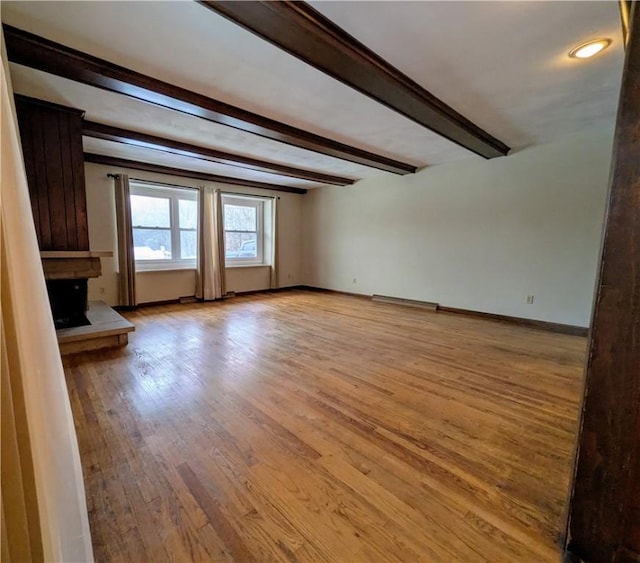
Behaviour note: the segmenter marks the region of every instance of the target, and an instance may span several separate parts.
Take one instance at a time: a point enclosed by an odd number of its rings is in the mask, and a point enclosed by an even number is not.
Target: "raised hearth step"
[[[126,345],[128,341],[128,333],[135,331],[135,326],[102,301],[90,301],[86,317],[92,323],[89,325],[63,329],[56,331],[59,346],[62,355],[78,352]]]

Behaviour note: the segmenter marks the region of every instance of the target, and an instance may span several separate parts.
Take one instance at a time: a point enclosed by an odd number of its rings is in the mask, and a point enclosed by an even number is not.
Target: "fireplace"
[[[100,257],[112,257],[111,251],[41,251],[41,256],[50,304],[56,329],[63,329],[84,326],[91,324],[86,315],[88,307],[88,279],[100,276],[101,272]]]
[[[113,258],[112,251],[41,251],[40,254],[61,355],[98,349],[125,346],[128,341],[128,333],[136,330],[133,325],[102,301],[88,301],[88,280],[101,276],[101,258]]]
[[[90,251],[87,213],[82,136],[84,111],[17,95],[15,100],[25,168],[35,227],[49,299],[61,353],[65,354],[108,347],[125,345],[128,340],[127,333],[134,331],[134,326],[100,300],[88,302],[88,279],[101,276],[101,258],[113,258],[112,251]]]
[[[70,328],[89,325],[90,323],[85,314],[87,310],[88,303],[87,298],[88,284],[88,280],[86,279],[71,279],[47,280],[47,289],[55,326],[56,329]]]

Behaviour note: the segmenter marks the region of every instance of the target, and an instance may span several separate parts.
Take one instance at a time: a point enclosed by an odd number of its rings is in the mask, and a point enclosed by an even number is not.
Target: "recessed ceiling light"
[[[593,56],[607,48],[612,43],[611,39],[606,38],[602,39],[597,39],[586,42],[574,48],[569,52],[569,56],[573,58],[585,59]]]

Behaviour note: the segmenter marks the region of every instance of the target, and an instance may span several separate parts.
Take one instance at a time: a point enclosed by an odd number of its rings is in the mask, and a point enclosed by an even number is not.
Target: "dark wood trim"
[[[181,156],[214,162],[237,167],[306,180],[341,186],[353,184],[356,180],[297,168],[252,158],[242,155],[233,154],[210,148],[195,145],[113,126],[90,121],[84,121],[83,134],[85,136],[116,142],[147,149],[157,150]]]
[[[425,89],[305,2],[242,1],[199,1],[206,7],[232,21],[335,79],[457,144],[485,158],[505,156],[511,150],[508,146],[475,124]]]
[[[238,296],[248,296],[258,294],[265,294],[280,293],[288,291],[306,289],[306,287],[302,285],[294,285],[292,286],[287,286],[275,288],[269,288],[254,290],[243,291],[235,292],[229,292],[228,297],[231,298]]]
[[[446,313],[463,315],[512,324],[528,328],[563,334],[585,337],[589,328],[515,317],[440,306],[438,305],[436,311]],[[229,292],[222,300],[239,296],[248,296],[252,295],[277,293],[294,290],[301,290],[339,295],[368,300],[372,300],[372,295],[323,288],[301,284],[298,285],[237,292]],[[176,304],[181,301],[175,300],[141,303],[137,307],[171,304]],[[200,303],[211,303],[211,301],[196,300]],[[385,303],[406,306],[402,303]],[[427,311],[432,310],[424,306]]]
[[[229,291],[222,299],[232,298],[238,296],[247,296],[259,294],[264,294],[279,293],[288,291],[299,290],[346,295],[352,297],[370,300],[372,296],[368,295],[346,292],[315,287],[302,284],[297,284],[297,285],[278,287],[280,288],[269,288],[235,292],[237,291]]]
[[[496,321],[513,324],[524,327],[558,333],[585,337],[588,333],[589,328],[524,318],[475,311],[444,306],[437,304],[436,311],[440,312],[470,316]],[[372,299],[373,295],[355,293],[304,285],[299,287],[306,290],[323,292],[346,295],[359,298]],[[427,311],[431,309],[427,307],[420,307]],[[407,306],[402,303],[396,303],[400,306]]]
[[[399,174],[413,173],[417,170],[415,166],[382,156],[311,133],[142,74],[3,23],[4,35],[9,61],[96,87],[214,122],[273,140],[337,158]]]
[[[147,302],[138,303],[135,307],[131,308],[125,308],[125,310],[133,310],[142,308],[146,308],[158,306],[170,305],[174,305],[181,304],[180,299],[169,299],[171,300],[166,300]]]
[[[437,311],[448,313],[465,315],[518,325],[524,327],[564,334],[585,337],[588,335],[589,328],[580,326],[557,323],[511,316],[470,310],[456,308],[438,305]]]
[[[231,177],[211,174],[195,171],[142,162],[114,157],[89,153],[84,153],[84,158],[85,162],[145,171],[167,175],[177,176],[213,182],[217,182],[232,185],[236,185],[297,194],[307,194],[306,189],[278,185]]]
[[[28,103],[33,105],[51,109],[58,111],[66,112],[84,117],[86,111],[55,103],[19,94],[14,94],[14,97],[17,103],[22,102]]]
[[[437,310],[438,305],[437,303],[391,296],[377,294],[373,294],[371,298],[374,302],[406,306],[404,307],[409,307],[425,309],[435,311]]]
[[[329,293],[339,295],[343,295],[361,299],[365,299],[370,301],[372,299],[372,295],[368,294],[363,294],[352,292],[337,290],[306,285],[301,285],[298,289],[303,289],[309,291],[325,293]]]
[[[157,301],[138,303],[134,308],[117,306],[112,308],[117,310],[122,309],[126,311],[134,309],[168,305],[185,305],[221,303],[237,296],[249,296],[259,294],[265,294],[278,293],[295,290],[308,289],[306,286],[299,285],[276,288],[267,288],[263,289],[238,292],[229,292],[220,299],[210,300],[205,300],[194,297],[190,298],[189,296],[181,298],[168,300]]]
[[[621,563],[640,561],[640,219],[640,103],[640,11],[638,4],[634,3],[620,94],[611,167],[608,204],[587,360],[582,418],[578,442],[578,454],[570,509],[568,547],[588,563]]]
[[[186,305],[203,302],[195,297],[191,298],[187,296],[175,299],[146,302],[138,303],[134,306],[121,306],[119,305],[111,307],[117,311],[134,311],[138,309],[150,308],[151,307],[169,305]],[[143,271],[135,273],[145,273]],[[170,269],[165,271],[171,271]]]

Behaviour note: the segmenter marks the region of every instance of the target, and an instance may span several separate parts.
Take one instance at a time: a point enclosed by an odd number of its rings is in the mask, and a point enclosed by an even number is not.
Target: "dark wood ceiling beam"
[[[15,63],[167,108],[310,151],[399,174],[413,173],[417,170],[415,166],[382,156],[317,135],[308,132],[139,73],[8,25],[3,24],[4,36],[9,60]]]
[[[355,180],[347,178],[296,168],[212,149],[117,127],[89,121],[85,121],[83,127],[83,135],[94,138],[116,142],[142,148],[162,151],[175,155],[198,159],[261,172],[291,177],[304,180],[342,186],[353,184]]]
[[[84,153],[84,158],[85,162],[144,171],[161,174],[201,180],[209,182],[217,182],[232,185],[264,189],[268,190],[298,194],[306,194],[308,190],[300,188],[279,185],[220,175],[211,174],[207,173],[132,160],[91,153]]]
[[[446,104],[310,6],[304,2],[244,1],[199,1],[205,6],[266,40],[308,64],[457,144],[487,159],[506,155],[510,148]]]

